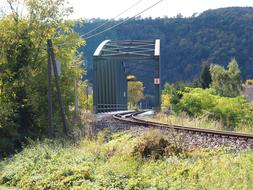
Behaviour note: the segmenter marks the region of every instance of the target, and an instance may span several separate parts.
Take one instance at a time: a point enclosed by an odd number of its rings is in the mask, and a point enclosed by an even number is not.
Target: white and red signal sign
[[[154,78],[154,84],[158,85],[159,83],[160,85],[160,78]]]

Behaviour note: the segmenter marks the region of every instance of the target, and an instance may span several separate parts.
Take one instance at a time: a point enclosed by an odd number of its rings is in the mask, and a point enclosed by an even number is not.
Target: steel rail
[[[212,136],[231,137],[240,139],[253,140],[253,134],[241,133],[228,131],[220,130],[208,129],[192,127],[188,127],[180,125],[171,125],[164,123],[155,122],[151,121],[148,121],[137,116],[143,113],[146,111],[141,111],[139,112],[128,112],[120,114],[117,114],[113,115],[113,119],[114,118],[121,121],[131,123],[137,125],[141,125],[149,127],[149,126],[163,128],[170,129],[178,131],[182,131],[196,133],[206,134]]]

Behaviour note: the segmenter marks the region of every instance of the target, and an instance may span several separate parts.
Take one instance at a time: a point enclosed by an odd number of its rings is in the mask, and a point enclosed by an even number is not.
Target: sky
[[[114,17],[134,4],[138,2],[138,4],[129,11],[128,11],[119,18],[131,17],[142,11],[153,4],[160,0],[66,0],[69,4],[74,7],[74,14],[69,18],[73,19],[77,19],[82,18],[86,19],[95,18],[100,18],[109,19]],[[200,13],[206,10],[210,9],[214,9],[224,7],[228,7],[239,6],[243,7],[248,6],[253,7],[253,0],[163,0],[163,1],[151,9],[141,15],[141,17],[154,17],[152,18],[168,16],[169,17],[174,17],[180,13],[185,17],[191,16],[195,13]],[[3,8],[7,0],[0,0],[0,15],[1,13],[1,8]]]
[[[171,17],[175,17],[179,12],[185,17],[191,16],[195,13],[200,13],[206,10],[210,9],[214,9],[224,7],[243,6],[249,6],[253,7],[253,0],[173,0],[163,0],[161,3],[141,15],[143,17],[165,17],[163,16]],[[68,0],[70,4],[74,7],[75,13],[71,17],[75,19],[80,18],[87,18],[85,19],[94,18],[113,18],[120,13],[126,9],[140,0]],[[130,17],[140,12],[155,3],[160,0],[142,0],[139,4],[125,14],[121,16],[121,18]]]

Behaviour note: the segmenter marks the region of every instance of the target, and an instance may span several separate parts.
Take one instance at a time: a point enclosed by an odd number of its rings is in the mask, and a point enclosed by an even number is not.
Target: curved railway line
[[[189,127],[178,125],[172,125],[150,121],[148,121],[142,118],[141,118],[137,116],[147,111],[139,111],[137,112],[131,112],[121,113],[113,115],[113,118],[120,121],[135,125],[140,125],[148,127],[152,127],[161,129],[174,130],[180,132],[193,133],[197,133],[203,135],[210,136],[219,136],[223,138],[227,137],[228,138],[233,138],[240,139],[248,141],[253,141],[253,134],[240,133],[236,132],[218,130],[199,128]]]

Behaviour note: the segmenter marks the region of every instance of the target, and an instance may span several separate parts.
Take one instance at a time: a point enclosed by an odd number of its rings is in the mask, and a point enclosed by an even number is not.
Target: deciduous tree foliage
[[[232,59],[228,65],[228,69],[226,69],[221,66],[212,64],[210,69],[212,80],[211,87],[204,89],[200,88],[196,88],[193,84],[188,84],[180,82],[171,85],[167,84],[164,87],[162,95],[172,96],[170,100],[171,104],[173,104],[173,111],[179,113],[186,112],[189,116],[194,117],[201,117],[203,116],[212,119],[220,121],[223,123],[225,128],[232,130],[238,127],[242,128],[252,129],[253,119],[253,112],[252,108],[249,103],[244,96],[241,96],[241,90],[240,71],[237,64],[235,59]],[[163,104],[167,101],[164,97]]]
[[[167,83],[164,86],[164,90],[162,91],[161,104],[162,111],[167,111],[169,108],[171,104],[172,88],[172,86]]]
[[[230,63],[228,64],[227,71],[224,67],[217,65],[211,65],[210,69],[212,81],[211,87],[215,89],[218,95],[222,96],[231,97],[235,97],[239,95],[240,95],[241,91],[240,71],[240,70],[237,63],[235,59],[232,59]]]
[[[45,134],[47,126],[47,56],[46,43],[47,39],[52,39],[54,44],[62,44],[58,46],[54,46],[56,57],[61,62],[62,74],[60,78],[63,96],[67,115],[71,117],[71,112],[69,108],[73,105],[74,99],[73,95],[74,89],[74,79],[79,79],[83,74],[83,70],[79,68],[82,63],[81,56],[77,56],[77,47],[81,45],[84,41],[72,29],[73,23],[63,19],[72,12],[72,7],[65,7],[65,0],[26,0],[22,1],[16,0],[8,0],[9,10],[0,19],[0,104],[1,108],[0,115],[0,152],[7,151],[18,147],[27,137],[36,138]],[[53,92],[54,130],[59,131],[58,127],[60,122],[59,115],[59,108],[56,98],[55,86],[53,84]],[[21,9],[22,5],[25,8]]]
[[[129,102],[131,106],[136,106],[139,101],[144,98],[143,91],[144,90],[143,87],[143,83],[139,81],[129,81],[128,84],[128,102]]]
[[[209,65],[206,61],[206,63],[204,63],[203,62],[201,71],[200,76],[200,81],[202,88],[209,88],[212,78],[211,80],[210,67],[210,63]]]
[[[253,37],[252,33],[253,17],[253,7],[232,7],[230,8],[225,8],[209,10],[197,15],[195,14],[190,17],[158,18],[137,18],[129,21],[115,28],[93,38],[87,40],[87,46],[83,47],[85,51],[87,61],[88,75],[89,79],[92,79],[92,55],[99,44],[106,39],[123,40],[127,40],[131,39],[135,40],[156,39],[161,39],[161,80],[163,86],[165,82],[171,83],[177,81],[191,81],[194,79],[199,79],[199,74],[201,70],[201,65],[202,61],[208,60],[208,62],[226,66],[232,57],[235,57],[241,69],[242,79],[247,79],[252,77],[253,69],[252,65],[253,59],[252,48],[253,50]],[[75,30],[83,34],[109,20],[97,19],[85,20],[85,27],[76,25]],[[108,25],[113,25],[121,21],[111,20]],[[148,79],[145,79],[144,86],[148,88]],[[131,68],[131,71],[135,71],[137,68]],[[139,75],[135,74],[137,78]]]
[[[198,116],[207,115],[209,118],[218,120],[223,122],[224,125],[227,129],[232,130],[242,124],[244,127],[248,127],[252,128],[253,120],[252,121],[253,114],[252,110],[249,105],[245,97],[241,96],[230,98],[232,97],[223,97],[216,95],[214,89],[188,88],[183,92],[183,96],[180,101],[177,105],[177,110],[180,112],[185,112],[192,116]]]

